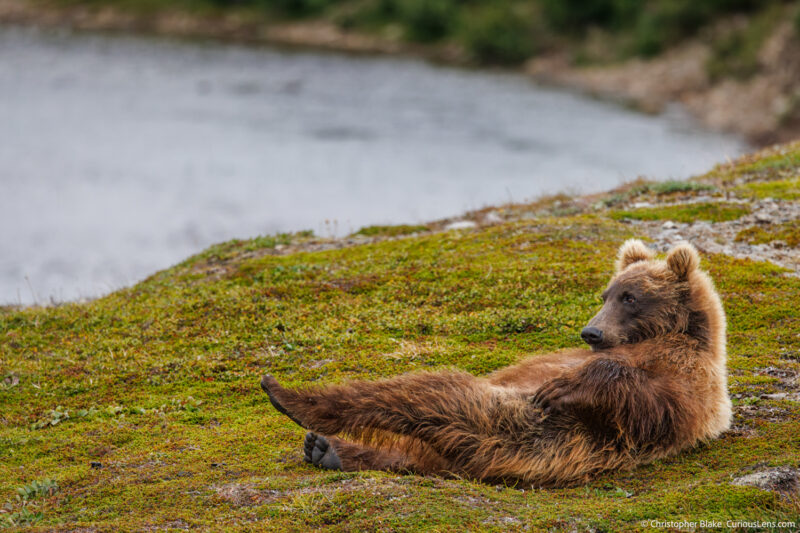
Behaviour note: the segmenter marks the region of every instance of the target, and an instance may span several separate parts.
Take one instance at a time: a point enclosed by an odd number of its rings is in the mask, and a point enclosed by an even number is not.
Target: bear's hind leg
[[[408,374],[387,380],[300,390],[283,388],[273,377],[265,376],[261,384],[288,415],[310,430],[327,435],[343,434],[370,443],[374,434],[383,432],[408,438],[423,445],[425,450],[422,454],[407,453],[415,447],[401,448],[406,456],[406,470],[429,472],[452,472],[478,478],[511,477],[530,478],[538,476],[530,467],[540,453],[541,410],[528,403],[526,395],[504,390],[465,373],[443,372]],[[373,466],[380,462],[367,453],[364,468],[396,469],[396,466]],[[344,461],[339,448],[335,446],[338,456]]]
[[[307,432],[304,442],[304,461],[312,464],[321,468],[333,470],[351,470],[343,468],[342,462],[335,449],[325,437],[311,432]]]
[[[304,461],[325,469],[349,471],[380,470],[401,473],[413,472],[418,474],[445,473],[449,470],[447,462],[430,450],[425,450],[421,443],[413,444],[409,441],[399,441],[395,447],[386,449],[348,442],[336,437],[327,437],[308,431],[304,443]]]

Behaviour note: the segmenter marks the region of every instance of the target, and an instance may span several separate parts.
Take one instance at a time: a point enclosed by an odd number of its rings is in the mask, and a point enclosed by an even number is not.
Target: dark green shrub
[[[635,18],[634,37],[634,53],[644,56],[652,56],[660,52],[666,47],[675,43],[682,39],[695,33],[703,26],[711,22],[715,17],[735,12],[746,12],[765,5],[757,0],[656,0],[641,4],[641,10]]]
[[[280,12],[289,16],[296,17],[308,16],[322,12],[336,2],[336,0],[260,0],[260,3],[272,6]]]
[[[651,57],[661,52],[665,45],[668,39],[668,32],[660,18],[657,14],[651,14],[647,13],[640,17],[634,30],[634,54],[646,57]]]
[[[796,13],[794,21],[795,27],[797,33],[800,34],[800,8],[799,8]]]
[[[519,16],[511,10],[510,6],[498,5],[472,11],[464,17],[460,31],[460,39],[467,49],[478,62],[483,63],[513,64],[519,63],[532,56],[536,52],[535,39],[535,31],[531,22],[524,17]]]
[[[554,29],[570,33],[579,33],[588,26],[611,27],[620,28],[632,25],[648,4],[640,0],[540,0],[543,15],[548,24]]]
[[[396,0],[396,8],[406,32],[406,37],[410,40],[422,42],[434,42],[444,37],[451,31],[456,15],[456,7],[453,0]]]
[[[577,31],[589,25],[606,25],[614,19],[614,0],[541,0],[542,10],[544,17],[553,28],[563,31]]]
[[[337,2],[337,0],[208,0],[211,4],[223,7],[256,7],[267,11],[271,11],[292,17],[299,17],[317,14],[325,10]]]

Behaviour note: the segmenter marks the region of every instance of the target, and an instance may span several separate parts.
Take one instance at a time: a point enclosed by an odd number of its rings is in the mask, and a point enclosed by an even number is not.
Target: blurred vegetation
[[[800,0],[452,0],[178,0],[168,3],[157,0],[55,0],[70,5],[112,5],[120,9],[142,13],[179,10],[240,12],[256,20],[275,20],[323,18],[342,27],[421,44],[441,43],[458,45],[474,62],[484,64],[517,64],[548,48],[559,48],[566,44],[593,47],[589,35],[605,35],[612,60],[636,56],[653,56],[686,38],[696,35],[719,18],[739,14],[754,15],[754,23],[720,38],[708,67],[713,76],[732,75],[744,78],[754,70],[757,48],[773,27],[790,13],[800,34]],[[576,52],[577,60],[592,59],[597,54]]]
[[[498,64],[519,63],[545,47],[566,40],[580,40],[593,28],[618,36],[617,53],[621,56],[653,56],[683,39],[694,35],[719,17],[739,13],[766,12],[775,15],[781,6],[800,3],[796,1],[767,0],[494,0],[490,2],[475,0],[198,0],[212,2],[217,6],[237,8],[248,7],[267,12],[272,16],[296,18],[326,14],[343,27],[401,36],[411,42],[428,43],[451,41],[462,46],[476,62]],[[754,52],[769,30],[768,20],[760,20],[757,24],[727,37],[720,43],[710,70],[716,76],[731,71],[735,75],[747,75],[754,67]],[[800,32],[800,8],[797,17],[797,25]]]

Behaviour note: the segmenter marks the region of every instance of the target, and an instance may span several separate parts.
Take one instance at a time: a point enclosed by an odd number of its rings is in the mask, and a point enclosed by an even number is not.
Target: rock
[[[745,486],[751,486],[780,493],[787,496],[795,496],[800,495],[800,470],[787,467],[778,467],[750,474],[737,478],[732,481],[732,485]]]
[[[471,229],[476,227],[478,225],[474,221],[466,220],[461,220],[459,221],[455,221],[451,222],[444,227],[445,231],[465,229]]]
[[[788,394],[784,392],[785,393],[760,394],[759,398],[761,399],[782,400],[787,398]]]
[[[484,220],[485,223],[490,224],[500,223],[503,222],[503,218],[495,211],[490,211],[485,215]]]
[[[772,223],[773,219],[773,217],[767,213],[761,212],[759,212],[755,214],[755,218],[757,222],[762,223]]]
[[[649,202],[634,202],[631,207],[634,208],[638,209],[639,208],[652,207],[653,204]]]

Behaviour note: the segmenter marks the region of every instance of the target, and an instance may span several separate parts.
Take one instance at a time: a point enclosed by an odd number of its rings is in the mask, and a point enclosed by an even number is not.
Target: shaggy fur
[[[482,379],[457,371],[408,374],[386,380],[298,390],[283,389],[274,378],[264,375],[261,384],[276,408],[309,431],[305,441],[305,460],[321,467],[348,470],[372,469],[463,476],[485,480],[519,480],[539,486],[564,486],[584,482],[604,470],[630,468],[669,455],[719,435],[730,426],[731,406],[727,391],[724,311],[708,276],[699,270],[698,252],[689,245],[680,245],[669,252],[666,261],[659,261],[641,241],[630,240],[620,248],[616,274],[603,294],[605,304],[582,333],[592,349],[576,349],[530,358]]]

